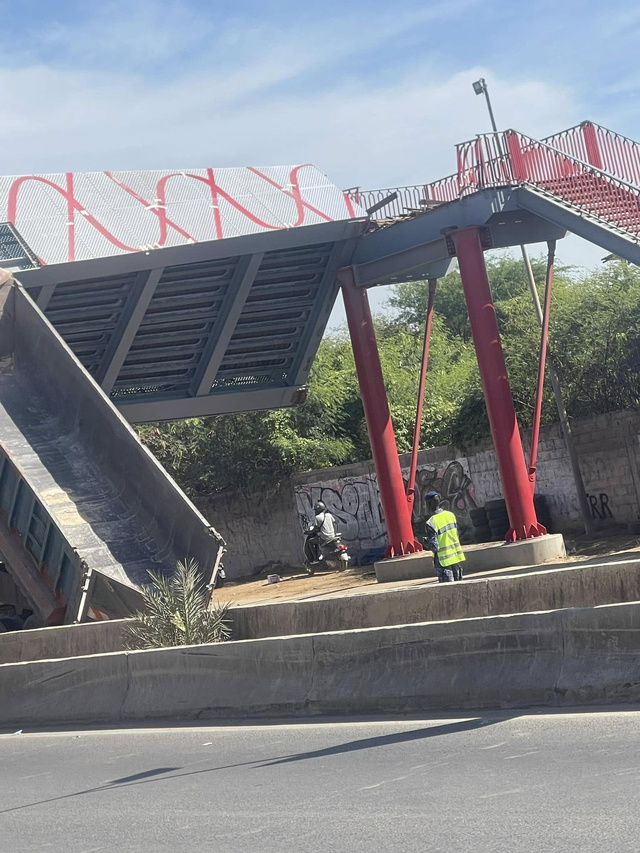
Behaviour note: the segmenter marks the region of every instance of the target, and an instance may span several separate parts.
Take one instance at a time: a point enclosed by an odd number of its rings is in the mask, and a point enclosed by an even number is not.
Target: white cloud
[[[237,21],[218,26],[195,18],[186,7],[161,4],[172,13],[162,19],[155,3],[109,6],[81,29],[59,27],[34,37],[34,50],[0,58],[0,142],[4,174],[113,169],[169,168],[314,162],[339,185],[373,187],[420,183],[455,172],[455,144],[490,128],[483,98],[474,96],[470,83],[482,75],[489,81],[498,123],[540,137],[573,124],[583,117],[572,90],[538,80],[499,77],[486,68],[471,65],[444,72],[430,53],[385,67],[385,45],[389,39],[413,36],[475,4],[475,0],[461,0],[457,3],[431,4],[423,10],[371,15],[283,28]],[[382,58],[367,72],[358,72],[358,58],[370,51]]]
[[[227,82],[210,72],[197,71],[174,82],[158,84],[136,76],[51,68],[41,64],[25,68],[0,69],[0,137],[4,173],[104,169],[163,168],[287,163],[313,161],[338,183],[376,186],[418,182],[443,176],[455,170],[454,145],[489,125],[483,100],[474,96],[470,83],[479,76],[487,77],[494,93],[495,111],[503,126],[514,126],[533,135],[543,135],[574,123],[579,117],[570,92],[539,82],[494,79],[485,68],[470,68],[446,78],[435,75],[428,62],[417,63],[386,83],[351,80],[320,91],[283,93],[246,100],[251,83],[240,81],[243,74],[249,79],[259,67],[261,79],[279,74],[268,58],[256,57],[251,67],[237,69],[235,77]]]

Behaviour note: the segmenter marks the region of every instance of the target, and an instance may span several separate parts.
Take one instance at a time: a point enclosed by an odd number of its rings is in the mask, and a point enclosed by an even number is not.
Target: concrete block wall
[[[588,499],[596,526],[604,529],[624,525],[633,530],[640,524],[640,411],[622,411],[571,422]],[[502,497],[501,484],[491,439],[485,438],[465,449],[449,446],[422,451],[419,456],[419,469],[424,475],[418,486],[423,492],[434,487],[442,493],[460,520],[463,533],[469,530],[468,509]],[[581,532],[582,528],[579,505],[565,444],[559,423],[542,427],[538,458],[537,493],[547,498],[553,524],[553,531],[568,534]],[[361,474],[351,466],[313,472],[295,477],[293,483],[299,510],[306,504],[300,495],[331,495],[332,490],[339,494]],[[370,556],[371,542],[359,534],[345,537],[352,551],[366,559]],[[372,463],[360,463],[370,483],[376,483]],[[523,447],[527,459],[530,451],[530,433],[524,432]],[[386,547],[386,536],[381,533],[375,541],[379,548]],[[457,468],[455,477],[445,477],[453,464]],[[404,467],[408,465],[408,455],[400,458]],[[418,517],[413,522],[421,521],[418,501]]]
[[[321,497],[334,511],[351,552],[362,563],[379,559],[388,543],[373,461],[366,461],[352,465],[319,470],[296,476],[274,495],[248,494],[223,495],[199,502],[199,508],[212,519],[230,546],[225,561],[230,579],[254,574],[264,566],[301,566],[302,535],[298,516],[310,514],[313,503]],[[622,411],[571,422],[586,488],[596,526],[603,528],[627,525],[633,530],[640,521],[640,411]],[[446,446],[419,452],[418,493],[414,516],[417,533],[424,519],[421,498],[432,487],[443,493],[458,517],[463,533],[471,534],[470,508],[503,496],[491,439],[485,438],[466,448]],[[570,534],[582,532],[579,504],[559,423],[542,427],[538,459],[537,493],[547,497],[555,532]],[[523,445],[527,459],[529,452],[529,433],[523,433]],[[409,463],[409,454],[400,457],[406,475]]]
[[[228,544],[228,551],[224,557],[225,570],[229,578],[236,578],[259,573],[262,569],[284,567],[302,567],[303,538],[291,487],[288,483],[282,488],[269,494],[238,492],[231,494],[226,493],[207,498],[196,499],[196,505],[205,517],[215,519],[216,528]]]

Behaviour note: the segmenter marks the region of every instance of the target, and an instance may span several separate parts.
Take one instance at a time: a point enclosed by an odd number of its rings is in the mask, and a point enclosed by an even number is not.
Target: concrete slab
[[[378,561],[374,565],[377,581],[381,583],[426,578],[436,576],[432,553],[424,551],[404,556]]]
[[[537,538],[511,543],[491,543],[467,546],[464,549],[466,560],[465,570],[466,574],[498,569],[522,566],[535,566],[553,560],[562,559],[567,555],[562,534],[548,534]],[[392,582],[421,578],[434,577],[435,571],[432,556],[429,551],[380,561],[374,564],[376,576],[379,583]]]

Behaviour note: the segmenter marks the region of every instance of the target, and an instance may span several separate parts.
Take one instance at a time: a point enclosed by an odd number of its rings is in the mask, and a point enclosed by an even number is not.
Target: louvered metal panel
[[[111,393],[112,397],[165,393],[173,394],[186,393],[194,376],[207,342],[222,318],[222,309],[239,262],[238,256],[221,260],[165,268],[155,293],[145,314]]]
[[[0,222],[0,267],[15,270],[21,270],[38,267],[39,263],[35,255],[15,227],[9,222]]]
[[[55,289],[50,299],[45,313],[50,322],[54,325],[86,369],[95,376],[134,289],[138,274],[131,273],[127,275],[109,277],[88,281],[61,283]]]
[[[295,405],[304,399],[304,384],[337,292],[336,269],[349,262],[356,237],[364,230],[360,221],[329,222],[298,228],[54,266],[29,271],[20,277],[61,336],[127,418],[135,422]]]
[[[244,387],[259,385],[281,385],[287,383],[306,330],[317,304],[333,244],[324,243],[317,245],[266,253],[248,296],[213,385],[213,390],[236,384]]]

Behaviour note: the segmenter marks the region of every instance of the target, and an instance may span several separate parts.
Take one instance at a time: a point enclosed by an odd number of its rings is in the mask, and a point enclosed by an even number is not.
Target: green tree
[[[310,374],[308,400],[299,408],[224,416],[140,427],[140,435],[191,496],[205,495],[238,488],[276,489],[295,472],[369,459],[371,453],[351,346],[346,329],[325,336]],[[555,274],[551,320],[551,346],[558,365],[570,415],[582,416],[640,405],[640,269],[618,260],[586,275],[557,265]],[[459,273],[453,272],[438,282],[421,437],[421,447],[453,443],[463,446],[490,432]],[[391,313],[375,318],[380,358],[400,453],[411,448],[428,288],[426,281],[398,285],[388,303]],[[522,262],[504,254],[489,256],[487,264],[516,410],[523,428],[531,426],[539,350],[540,334]],[[542,422],[558,418],[549,383],[546,383]],[[531,260],[541,298],[546,272],[546,258]]]
[[[438,283],[435,303],[437,313],[443,320],[446,328],[454,335],[461,338],[466,342],[471,341],[471,333],[461,280],[459,272],[456,270],[444,276]],[[523,262],[504,254],[487,257],[487,265],[494,302],[499,303],[529,292]],[[388,306],[395,310],[395,315],[398,321],[416,332],[423,328],[428,299],[428,283],[423,280],[398,284],[388,301]],[[535,279],[538,284],[544,284],[546,273],[546,261],[540,258],[531,259]]]

